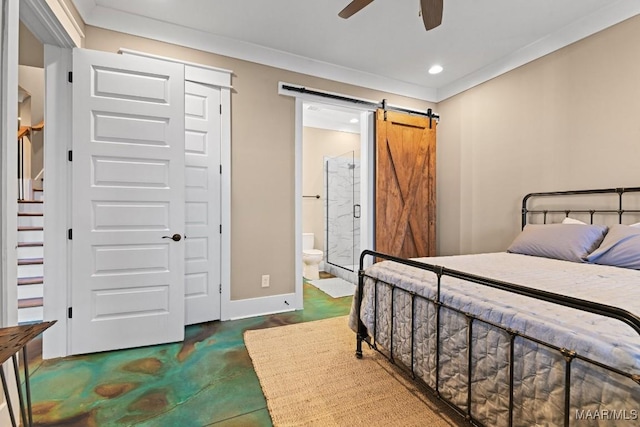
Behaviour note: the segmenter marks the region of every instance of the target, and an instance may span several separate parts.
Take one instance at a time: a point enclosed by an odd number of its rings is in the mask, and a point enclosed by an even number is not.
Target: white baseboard
[[[233,320],[259,316],[294,311],[304,308],[296,306],[296,297],[295,293],[291,293],[264,297],[240,300],[233,300],[229,302],[229,306],[227,312],[228,318],[220,320]]]

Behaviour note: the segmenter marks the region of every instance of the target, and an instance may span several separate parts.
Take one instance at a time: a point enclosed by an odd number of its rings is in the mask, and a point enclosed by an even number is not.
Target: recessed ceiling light
[[[443,67],[439,65],[434,65],[427,71],[431,74],[437,74],[443,71]]]
[[[350,123],[353,123],[354,124],[359,122],[360,121],[356,118],[352,118],[351,120],[350,118]]]

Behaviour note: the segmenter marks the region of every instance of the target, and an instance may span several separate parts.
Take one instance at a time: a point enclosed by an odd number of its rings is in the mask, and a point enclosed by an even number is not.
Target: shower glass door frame
[[[325,159],[325,225],[326,237],[325,241],[326,255],[326,262],[332,265],[352,272],[356,270],[357,261],[360,251],[360,218],[361,214],[360,195],[360,161],[355,155],[355,151],[350,151],[341,155]]]

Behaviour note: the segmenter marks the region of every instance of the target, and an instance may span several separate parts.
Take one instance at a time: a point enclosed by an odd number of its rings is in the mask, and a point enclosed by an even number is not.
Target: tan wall
[[[28,92],[30,93],[29,114],[30,118],[29,125],[37,125],[44,119],[44,69],[41,68],[19,65],[19,85]],[[43,137],[44,132],[38,132],[34,131],[29,139],[30,143],[30,149],[26,155],[27,160],[29,164],[25,166],[25,176],[32,178],[39,174],[43,167]],[[28,124],[23,121],[24,126]],[[40,188],[40,184],[36,187]]]
[[[324,157],[335,157],[354,150],[359,158],[360,146],[360,134],[307,127],[303,127],[303,159],[302,170],[303,178],[302,189],[303,195],[320,195],[321,199],[309,198],[303,198],[302,205],[303,210],[302,215],[303,219],[302,224],[303,232],[313,232],[315,241],[314,248],[325,251],[325,200]]]
[[[21,21],[19,24],[19,64],[35,67],[44,68],[44,46]]]
[[[638,162],[640,158],[640,49],[636,46],[640,36],[640,17],[635,17],[440,103],[436,107],[442,118],[438,130],[438,246],[440,255],[505,250],[519,230],[521,196],[529,192],[640,185]]]
[[[39,123],[43,120],[44,98],[44,46],[21,21],[19,24],[19,46],[18,50],[19,64],[19,85],[31,94],[30,107],[30,111],[31,119],[29,124],[34,125]],[[25,147],[28,164],[25,165],[25,176],[33,178],[43,169],[43,140],[44,132],[33,132],[31,137],[25,139],[29,146]],[[40,188],[39,182],[36,186]]]
[[[293,98],[277,95],[278,82],[282,81],[369,99],[386,99],[393,104],[422,109],[433,108],[433,104],[274,68],[97,28],[86,25],[85,48],[115,52],[121,47],[233,70],[232,117],[232,163],[231,298],[235,300],[294,292],[294,258],[295,254],[294,217],[294,115],[295,103]],[[271,274],[271,287],[261,288],[261,274]]]

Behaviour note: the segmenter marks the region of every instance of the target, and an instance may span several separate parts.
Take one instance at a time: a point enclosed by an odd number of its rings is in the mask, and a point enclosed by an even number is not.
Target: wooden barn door
[[[436,206],[435,187],[436,122],[428,118],[388,111],[378,110],[376,114],[376,134],[375,245],[377,251],[401,257],[419,257],[435,255],[435,218]]]

